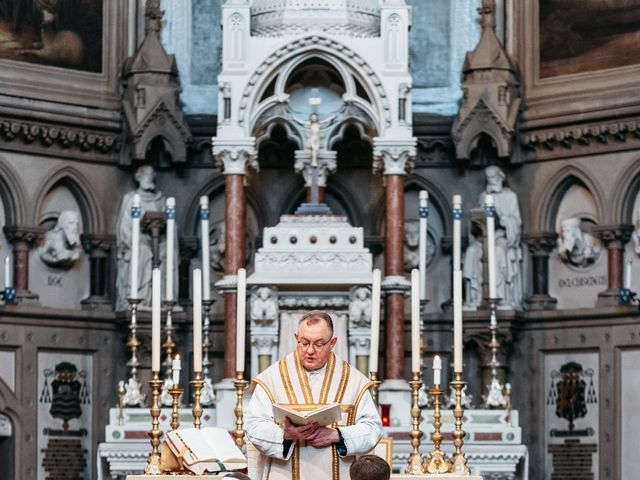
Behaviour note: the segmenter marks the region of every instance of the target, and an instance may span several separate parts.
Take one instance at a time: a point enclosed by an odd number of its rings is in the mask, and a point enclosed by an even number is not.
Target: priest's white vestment
[[[257,376],[252,383],[253,394],[245,416],[245,429],[248,439],[260,453],[258,478],[253,480],[348,480],[350,466],[356,455],[370,452],[377,444],[382,435],[382,424],[376,407],[368,390],[372,384],[363,374],[331,352],[327,365],[315,371],[306,371],[298,358],[297,352],[293,352]],[[339,447],[335,444],[325,448],[315,448],[300,441],[292,443],[284,441],[283,428],[273,421],[273,403],[285,404],[301,411],[310,410],[329,403],[341,403],[342,421],[337,425],[342,441]]]

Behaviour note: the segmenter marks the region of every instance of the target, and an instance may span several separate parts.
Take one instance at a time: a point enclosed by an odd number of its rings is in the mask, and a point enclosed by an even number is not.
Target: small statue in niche
[[[349,319],[352,324],[360,326],[366,326],[371,324],[371,310],[372,302],[370,289],[367,287],[354,287],[351,292],[351,295],[349,307]]]
[[[49,230],[45,235],[44,245],[38,250],[39,258],[46,264],[52,267],[61,268],[69,268],[80,258],[80,218],[77,212],[70,210],[66,210],[61,212],[53,229]]]
[[[638,209],[638,216],[636,220],[635,230],[632,233],[632,238],[631,238],[634,246],[634,250],[636,254],[640,254],[640,209]]]
[[[561,259],[566,262],[578,267],[586,267],[596,262],[601,252],[601,247],[598,243],[595,237],[588,233],[583,231],[582,226],[582,219],[578,217],[571,217],[561,221],[561,229],[558,240],[558,253]]]
[[[413,269],[419,267],[419,221],[413,220],[405,220],[404,235],[404,268],[406,272],[410,272]],[[428,233],[427,238],[427,265],[435,255],[435,245]]]
[[[464,284],[465,288],[465,302],[463,306],[463,310],[476,311],[480,305],[482,300],[482,284],[483,266],[482,262],[483,250],[483,246],[477,235],[470,234],[469,237],[469,245],[466,250],[463,262],[463,272],[465,272]]]
[[[225,222],[223,220],[214,224],[210,231],[210,266],[214,271],[222,273],[224,272],[225,245]]]
[[[275,290],[267,287],[261,287],[252,292],[251,298],[251,321],[258,323],[268,323],[277,319],[278,313],[278,302]]]

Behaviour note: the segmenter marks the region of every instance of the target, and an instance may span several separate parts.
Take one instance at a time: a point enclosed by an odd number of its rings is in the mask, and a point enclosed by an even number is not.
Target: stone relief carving
[[[558,241],[558,253],[560,258],[566,263],[579,267],[586,267],[596,262],[601,252],[602,248],[596,237],[587,232],[583,231],[583,220],[578,217],[571,217],[561,221],[561,226]]]
[[[45,238],[43,246],[38,250],[38,254],[41,260],[46,264],[52,267],[59,268],[69,268],[79,259],[81,250],[80,233],[80,216],[76,211],[66,210],[60,213],[56,224],[52,229],[45,233]]]
[[[217,272],[223,273],[225,268],[224,264],[225,252],[225,223],[223,219],[221,221],[214,223],[210,229],[209,237],[210,239],[210,265],[213,270]]]
[[[138,168],[135,173],[135,179],[138,183],[138,188],[125,194],[122,201],[117,221],[117,272],[116,287],[117,291],[116,310],[124,310],[128,307],[127,299],[129,295],[130,273],[129,273],[132,225],[130,212],[134,194],[138,193],[141,198],[142,217],[146,211],[162,212],[165,208],[166,198],[162,192],[156,189],[154,169],[150,166],[145,165]],[[151,282],[153,249],[151,236],[141,231],[139,244],[138,297],[142,299],[141,307],[149,307],[151,303]],[[179,247],[176,229],[174,261],[174,277],[175,281],[174,294],[177,294]],[[166,236],[161,236],[159,244],[159,252],[161,263],[161,268],[164,269],[166,264]],[[162,271],[163,279],[166,272]]]
[[[349,309],[349,320],[352,325],[361,326],[366,326],[370,325],[371,319],[371,307],[372,301],[370,288],[366,287],[355,287],[351,289],[351,293]]]
[[[280,308],[289,309],[319,309],[324,308],[332,310],[347,308],[349,307],[350,302],[349,298],[341,296],[306,296],[302,297],[296,296],[279,297],[279,304]]]
[[[278,316],[278,298],[276,289],[267,287],[259,287],[252,292],[250,301],[251,303],[250,314],[251,322],[256,324],[263,325],[271,324],[277,320]]]
[[[505,175],[500,168],[493,166],[485,167],[486,186],[479,199],[478,206],[483,207],[486,194],[494,195],[497,217],[495,234],[496,260],[496,289],[498,297],[503,299],[498,308],[519,308],[523,295],[521,274],[522,252],[520,244],[522,227],[518,197],[510,188],[504,185]],[[482,242],[472,240],[465,253],[465,258],[463,264],[463,275],[468,283],[467,309],[477,309],[482,295]],[[474,303],[470,303],[469,299],[473,299]]]

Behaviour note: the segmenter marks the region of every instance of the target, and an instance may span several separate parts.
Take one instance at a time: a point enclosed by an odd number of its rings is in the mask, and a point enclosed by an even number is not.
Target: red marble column
[[[243,182],[245,175],[235,174],[225,175],[225,275],[236,275],[238,269],[245,266],[246,250],[246,201]],[[224,306],[225,315],[224,336],[224,378],[234,378],[236,371],[236,346],[236,308],[237,296],[235,292],[225,293]]]
[[[324,203],[325,197],[325,187],[318,187],[318,203]],[[306,201],[307,203],[311,203],[312,198],[311,187],[307,187],[306,190]]]
[[[37,295],[29,292],[29,254],[32,247],[35,243],[43,235],[43,230],[36,227],[25,227],[12,225],[14,226],[5,226],[3,230],[7,239],[13,246],[13,284],[16,289],[16,295],[19,301],[28,299],[32,300],[37,299]]]
[[[599,226],[594,228],[594,232],[604,243],[607,250],[608,268],[608,289],[599,293],[596,306],[600,307],[615,306],[619,304],[619,291],[623,285],[623,271],[624,267],[623,263],[624,259],[623,253],[625,245],[630,239],[633,231],[633,225],[613,225]]]
[[[385,203],[385,276],[404,276],[404,175],[386,175]],[[400,292],[390,292],[386,298],[386,379],[404,379],[404,295]]]

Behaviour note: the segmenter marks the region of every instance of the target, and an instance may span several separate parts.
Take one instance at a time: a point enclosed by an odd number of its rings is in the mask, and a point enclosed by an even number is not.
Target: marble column
[[[558,234],[555,232],[542,232],[525,235],[522,237],[528,247],[532,262],[532,293],[524,302],[527,310],[536,310],[534,311],[555,309],[557,304],[557,299],[550,296],[548,292],[549,276],[549,257],[552,250],[556,247]]]
[[[404,297],[410,286],[404,274],[404,186],[406,173],[412,168],[416,152],[414,143],[402,143],[390,140],[376,139],[374,143],[374,172],[380,172],[384,174],[385,188],[385,275],[382,284],[382,288],[386,295],[385,337],[386,345],[386,366],[385,379],[404,379]]]
[[[608,289],[599,293],[596,306],[600,307],[615,306],[619,305],[619,291],[623,287],[624,253],[624,247],[629,240],[634,229],[633,225],[610,225],[598,226],[594,228],[594,232],[603,242],[607,250],[608,280]]]
[[[8,226],[4,226],[3,230],[7,239],[13,246],[13,265],[14,269],[13,280],[14,287],[16,288],[16,298],[19,303],[36,303],[39,296],[29,291],[29,255],[30,251],[38,240],[42,238],[44,232],[43,228],[12,225]]]
[[[90,265],[90,296],[81,302],[83,308],[91,310],[95,309],[104,310],[112,309],[111,288],[112,277],[110,257],[111,252],[116,242],[116,238],[114,235],[100,234],[81,234],[81,241],[85,251],[89,255]]]
[[[333,151],[324,151],[319,151],[317,160],[318,164],[317,180],[318,182],[318,203],[324,203],[325,195],[324,196],[328,175],[335,172],[337,165],[336,160],[337,152]],[[294,168],[297,173],[302,174],[305,182],[306,192],[306,203],[312,203],[312,179],[311,152],[305,150],[295,151],[295,159]]]
[[[236,298],[235,277],[239,268],[245,267],[246,251],[246,201],[244,187],[245,176],[249,167],[258,169],[255,146],[255,140],[251,138],[236,142],[228,143],[215,142],[213,149],[214,158],[225,176],[225,276],[223,283],[228,284],[232,283],[231,288],[224,288],[224,343],[226,347],[224,354],[224,378],[235,378],[236,340]]]

